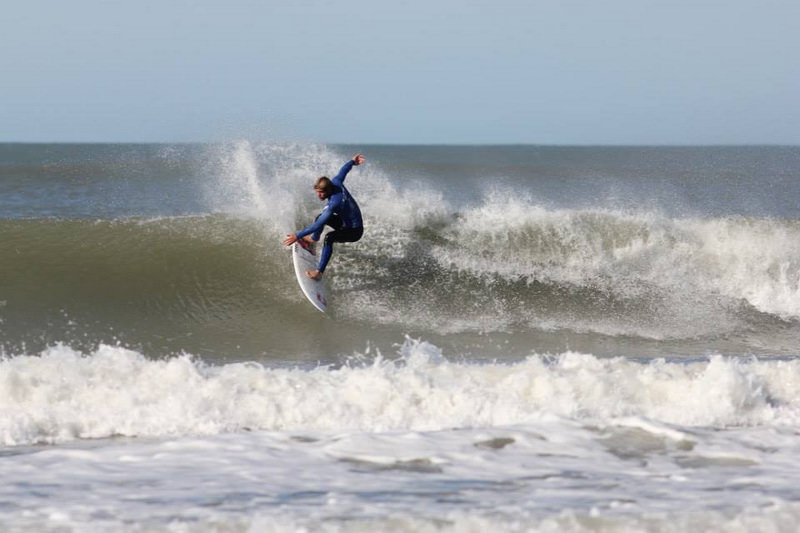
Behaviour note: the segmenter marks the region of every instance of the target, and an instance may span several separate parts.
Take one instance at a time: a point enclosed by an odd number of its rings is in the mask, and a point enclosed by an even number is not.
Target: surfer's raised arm
[[[347,175],[353,166],[357,166],[362,164],[365,160],[365,158],[362,154],[358,153],[353,156],[351,160],[346,162],[335,177],[329,181],[333,182],[337,186],[341,185],[344,181]]]

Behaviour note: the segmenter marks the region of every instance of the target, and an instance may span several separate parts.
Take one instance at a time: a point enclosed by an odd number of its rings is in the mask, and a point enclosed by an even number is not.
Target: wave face
[[[13,166],[18,216],[0,219],[0,315],[5,353],[21,353],[63,342],[81,349],[104,343],[126,345],[152,355],[187,351],[214,359],[263,358],[293,360],[330,359],[371,346],[388,351],[407,333],[469,357],[521,357],[533,351],[576,349],[596,354],[641,355],[728,353],[796,354],[800,332],[800,219],[763,211],[744,212],[737,197],[728,207],[695,201],[694,213],[676,214],[675,190],[684,178],[657,173],[634,181],[621,170],[616,181],[605,175],[592,182],[592,195],[575,192],[574,177],[562,185],[565,163],[537,170],[537,152],[519,154],[520,148],[496,148],[473,163],[433,148],[382,149],[347,179],[365,214],[366,235],[359,243],[338,246],[329,272],[335,309],[327,321],[301,300],[281,236],[308,223],[321,207],[309,190],[315,174],[336,172],[350,152],[316,145],[259,145],[241,142],[217,147],[136,147],[81,164],[44,162]],[[643,209],[642,180],[654,183],[653,206]],[[112,214],[107,194],[119,205],[121,189],[131,198],[131,205]],[[59,184],[59,191],[33,194],[43,186],[42,176]],[[746,175],[733,190],[752,191]],[[578,166],[576,154],[560,155]]]

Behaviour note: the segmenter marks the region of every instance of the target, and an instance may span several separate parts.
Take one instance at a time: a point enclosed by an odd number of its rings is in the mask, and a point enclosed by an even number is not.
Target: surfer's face
[[[333,191],[333,186],[331,180],[325,176],[320,176],[314,184],[314,190],[316,191],[317,195],[320,200],[324,200],[330,197]]]

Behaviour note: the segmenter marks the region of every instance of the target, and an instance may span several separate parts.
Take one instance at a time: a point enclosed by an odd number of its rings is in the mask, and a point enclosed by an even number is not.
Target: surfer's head
[[[314,185],[314,189],[317,193],[319,199],[322,200],[326,199],[332,195],[333,191],[333,185],[330,179],[326,176],[322,176],[317,179]]]

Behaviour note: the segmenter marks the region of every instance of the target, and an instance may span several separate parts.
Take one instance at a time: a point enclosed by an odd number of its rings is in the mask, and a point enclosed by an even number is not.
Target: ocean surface
[[[800,147],[334,146],[308,143],[278,144],[242,140],[212,145],[0,144],[0,531],[349,532],[397,531],[796,532],[800,524]],[[365,215],[365,237],[358,243],[338,245],[326,275],[332,295],[331,312],[320,314],[302,297],[283,236],[308,224],[322,208],[311,187],[317,175],[332,175],[357,151],[368,158],[346,178]]]

